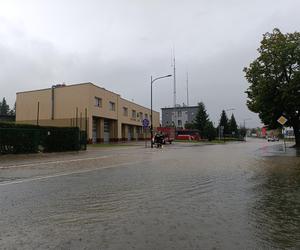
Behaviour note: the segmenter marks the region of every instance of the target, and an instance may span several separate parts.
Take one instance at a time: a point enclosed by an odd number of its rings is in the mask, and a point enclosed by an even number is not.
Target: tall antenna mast
[[[176,117],[177,119],[176,108],[176,68],[175,53],[174,46],[173,48],[173,66],[172,64],[173,68],[173,97],[174,113],[174,125],[176,128],[177,124],[177,120]]]
[[[187,87],[187,106],[189,106],[189,91],[188,78],[188,71],[187,73],[187,77],[186,81]]]
[[[174,79],[173,77],[174,81],[173,79],[174,86],[172,87],[174,88],[173,93],[174,97],[173,95],[174,100],[173,98],[174,107],[176,107],[176,69],[175,60],[175,56],[174,54],[173,63],[173,73]]]

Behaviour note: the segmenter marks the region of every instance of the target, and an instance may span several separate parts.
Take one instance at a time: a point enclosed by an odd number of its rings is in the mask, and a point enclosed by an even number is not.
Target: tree
[[[16,103],[15,101],[14,108],[9,111],[9,115],[14,116],[16,115]]]
[[[233,113],[228,123],[228,127],[229,133],[233,135],[237,135],[238,133],[238,127],[234,116]]]
[[[194,123],[187,123],[189,122],[185,123],[184,127],[186,128],[184,129],[194,129],[195,127]]]
[[[247,130],[245,127],[240,127],[239,131],[238,132],[241,137],[245,137],[246,136]]]
[[[204,136],[210,141],[215,139],[216,137],[216,130],[212,122],[210,121],[208,121],[205,127]]]
[[[9,105],[7,103],[5,98],[4,97],[1,103],[0,101],[0,115],[8,115],[9,113]]]
[[[198,103],[198,111],[194,122],[195,128],[199,130],[200,136],[204,136],[205,132],[205,129],[207,124],[209,120],[208,117],[209,117],[206,110],[205,106],[203,102],[199,102],[201,103]]]
[[[248,97],[247,104],[248,108],[252,111],[258,113],[260,118],[265,125],[272,129],[280,127],[280,125],[276,120],[282,115],[289,119],[286,125],[293,127],[296,140],[296,147],[300,147],[300,63],[300,32],[283,34],[279,29],[274,29],[272,33],[268,33],[264,34],[258,51],[260,55],[248,67],[244,68],[245,76],[250,85],[246,92]]]
[[[223,135],[227,134],[229,133],[228,124],[228,120],[225,110],[223,110],[221,114],[220,120],[219,123],[219,127],[221,127],[222,125],[223,129]]]

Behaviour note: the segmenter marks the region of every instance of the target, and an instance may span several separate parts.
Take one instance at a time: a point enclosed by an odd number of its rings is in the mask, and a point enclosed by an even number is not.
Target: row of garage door
[[[104,143],[108,143],[110,141],[111,135],[110,127],[112,121],[108,119],[104,119],[104,126],[103,139]],[[98,119],[93,119],[93,143],[97,143],[97,138],[101,137],[98,134],[98,125],[99,127],[98,123],[97,125]],[[132,140],[134,131],[132,126],[128,126],[127,139],[128,141]]]
[[[110,125],[110,121],[108,119],[104,119],[104,131],[103,138],[104,142],[109,142],[110,138],[110,131],[109,127]],[[98,120],[99,119],[93,119],[93,143],[96,143],[97,142],[97,138],[99,138],[98,131],[97,133],[98,127],[99,125],[97,124]]]

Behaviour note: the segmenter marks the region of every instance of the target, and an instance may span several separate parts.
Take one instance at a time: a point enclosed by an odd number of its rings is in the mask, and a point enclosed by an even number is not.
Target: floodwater
[[[0,186],[0,248],[9,249],[174,249],[300,249],[300,154],[294,149],[283,150],[282,144],[269,142],[262,140],[251,140],[245,143],[233,143],[222,145],[175,144],[161,149],[132,149],[124,150],[128,164],[99,169],[52,178]],[[114,159],[121,157],[116,152]]]

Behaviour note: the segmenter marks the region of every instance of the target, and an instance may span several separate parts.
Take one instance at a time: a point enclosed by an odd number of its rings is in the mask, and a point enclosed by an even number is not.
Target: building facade
[[[183,129],[186,123],[191,123],[195,120],[198,110],[198,106],[177,106],[175,109],[174,107],[168,108],[162,108],[162,125],[163,127],[172,126],[176,125],[175,126]]]
[[[97,86],[92,83],[82,83],[71,85],[56,85],[46,89],[36,90],[17,93],[16,104],[16,122],[26,124],[37,124],[43,126],[77,126],[82,130],[86,130],[88,135],[89,141],[94,143],[101,142],[125,141],[130,140],[143,139],[145,135],[142,126],[142,120],[146,118],[151,121],[150,109],[147,108],[122,98],[120,95]],[[153,128],[159,127],[159,112],[153,111]]]

